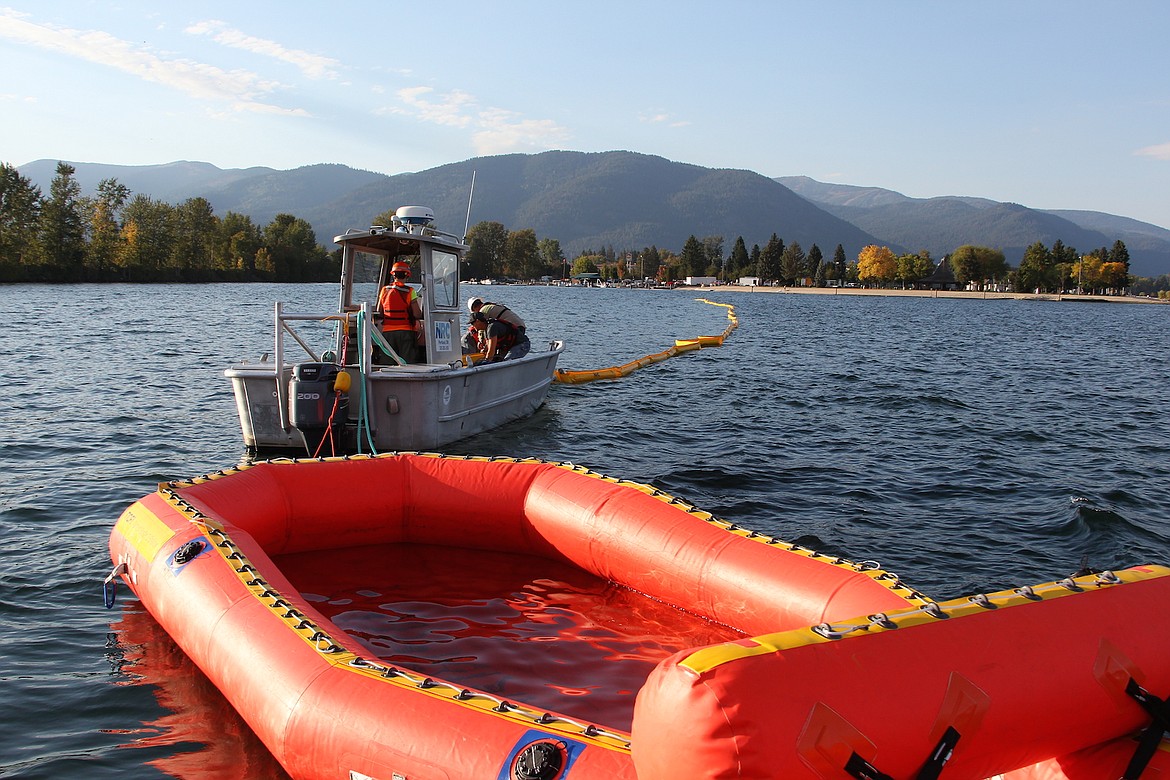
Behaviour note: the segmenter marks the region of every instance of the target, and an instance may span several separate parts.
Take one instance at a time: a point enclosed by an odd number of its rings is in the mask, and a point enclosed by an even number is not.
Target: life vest
[[[522,328],[518,328],[505,320],[492,320],[486,332],[488,340],[495,338],[497,343],[493,360],[500,361],[516,343],[524,332]]]
[[[412,311],[411,303],[414,298],[414,289],[406,285],[392,284],[383,288],[380,294],[378,304],[383,313],[382,331],[415,330],[415,318]]]
[[[504,322],[516,329],[522,332],[526,329],[524,320],[511,310],[502,304],[488,303],[484,303],[479,311],[486,319]]]
[[[470,325],[464,337],[464,345],[474,352],[485,352],[487,347],[486,340],[486,333],[477,328],[473,325]]]

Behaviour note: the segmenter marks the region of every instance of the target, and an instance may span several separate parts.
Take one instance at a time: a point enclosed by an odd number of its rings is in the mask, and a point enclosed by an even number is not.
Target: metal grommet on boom
[[[559,774],[565,762],[565,751],[563,745],[549,741],[541,741],[530,744],[519,753],[513,765],[513,780],[554,780]]]

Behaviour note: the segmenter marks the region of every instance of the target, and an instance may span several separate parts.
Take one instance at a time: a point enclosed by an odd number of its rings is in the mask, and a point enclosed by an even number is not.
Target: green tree
[[[705,236],[701,241],[703,245],[705,259],[701,275],[719,276],[723,266],[723,253],[724,237],[720,235]]]
[[[170,247],[173,243],[173,208],[165,203],[140,194],[131,199],[122,212],[122,241],[115,259],[116,265],[123,269],[123,278],[128,281],[150,281],[164,278],[160,271],[169,260]]]
[[[1130,274],[1130,255],[1124,242],[1118,239],[1113,245],[1109,252],[1106,263],[1114,268],[1110,273],[1112,280],[1116,282],[1115,287],[1119,288],[1129,286],[1133,280]],[[1120,265],[1123,269],[1122,273],[1116,270],[1116,265]]]
[[[1130,258],[1128,250],[1124,242],[1119,239],[1115,241],[1108,254],[1107,262],[1123,263],[1126,267],[1126,271],[1129,272]]]
[[[541,264],[538,249],[538,244],[535,231],[529,228],[523,230],[513,231],[508,234],[505,247],[508,268],[511,275],[522,280],[531,280],[540,276]]]
[[[747,275],[750,264],[750,258],[743,237],[739,236],[736,240],[731,253],[728,263],[728,272],[724,281],[733,281],[740,276]]]
[[[780,261],[780,279],[787,285],[791,285],[804,278],[806,274],[806,256],[800,244],[794,241],[783,250]]]
[[[277,214],[263,230],[264,245],[271,257],[277,281],[286,282],[297,282],[313,280],[324,260],[324,250],[317,246],[314,232],[308,222],[289,214]]]
[[[467,237],[469,248],[466,257],[468,264],[467,278],[478,279],[487,279],[502,275],[508,235],[508,231],[502,223],[491,221],[481,221],[469,229]]]
[[[836,277],[830,277],[842,280],[847,278],[848,263],[846,254],[842,245],[838,244],[835,250],[834,255],[833,263],[835,267]]]
[[[1006,260],[1002,251],[986,247],[971,245],[962,245],[950,255],[950,263],[956,278],[960,283],[972,282],[983,284],[1006,279],[1008,271]]]
[[[15,266],[34,264],[39,258],[37,235],[42,205],[41,192],[29,179],[21,175],[15,167],[4,163],[0,167],[0,264]]]
[[[819,287],[823,288],[827,273],[826,264],[824,261],[822,252],[817,244],[814,243],[810,248],[805,260],[807,275],[814,278],[814,284]]]
[[[927,250],[914,254],[905,254],[897,257],[895,263],[895,280],[901,281],[904,285],[913,285],[913,283],[930,275],[934,269],[934,264]]]
[[[782,278],[781,259],[784,249],[784,243],[774,232],[768,242],[761,252],[757,268],[757,274],[760,278],[761,283],[775,282]]]
[[[558,239],[545,238],[540,240],[537,245],[538,254],[544,271],[554,276],[562,276],[565,271],[565,256]]]
[[[254,224],[249,216],[229,211],[219,220],[212,243],[212,266],[219,269],[241,270],[247,272],[256,271],[256,256],[263,243],[260,229]]]
[[[213,267],[214,241],[218,228],[218,219],[214,216],[211,204],[201,196],[186,200],[174,209],[174,238],[169,266],[185,271],[190,270],[197,272],[194,278],[207,278],[198,272],[206,272]],[[315,238],[311,239],[315,247]]]
[[[586,273],[592,274],[599,273],[597,262],[599,261],[604,262],[604,256],[591,254],[589,255],[581,255],[574,259],[571,269],[571,274],[574,276]]]
[[[701,275],[706,267],[707,256],[703,245],[692,233],[684,245],[678,270],[680,277]]]
[[[1058,289],[1062,291],[1069,289],[1073,279],[1073,269],[1079,261],[1079,254],[1074,247],[1064,245],[1063,240],[1057,239],[1051,249],[1051,257],[1058,279]]]
[[[1016,286],[1019,291],[1050,291],[1059,287],[1059,282],[1055,265],[1052,254],[1042,242],[1037,241],[1026,248],[1016,273]]]
[[[76,280],[83,278],[83,266],[85,258],[85,221],[82,207],[80,186],[74,178],[75,168],[64,162],[58,162],[55,175],[50,187],[50,194],[43,204],[40,223],[41,241],[48,263],[59,271],[61,278]]]
[[[640,254],[640,272],[644,278],[648,278],[652,279],[657,278],[661,262],[661,256],[659,251],[656,246],[652,245],[649,247],[644,248]]]

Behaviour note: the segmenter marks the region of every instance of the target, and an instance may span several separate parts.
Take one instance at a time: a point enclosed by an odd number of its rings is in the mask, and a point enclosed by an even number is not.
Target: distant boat
[[[405,450],[431,450],[532,414],[545,400],[564,344],[559,339],[520,358],[484,365],[468,365],[462,353],[463,313],[460,304],[460,269],[469,248],[459,237],[432,228],[433,212],[424,206],[399,207],[391,225],[348,232],[333,239],[342,246],[339,304],[333,312],[289,313],[276,302],[273,358],[235,364],[225,371],[233,386],[245,447],[260,451],[292,451],[318,455]],[[379,292],[392,279],[390,268],[397,261],[413,262],[421,273],[420,300],[425,328],[425,362],[401,365],[394,354],[384,359],[392,365],[378,365],[376,357],[390,351],[381,336],[374,310]],[[318,342],[314,343],[307,330],[316,330]]]

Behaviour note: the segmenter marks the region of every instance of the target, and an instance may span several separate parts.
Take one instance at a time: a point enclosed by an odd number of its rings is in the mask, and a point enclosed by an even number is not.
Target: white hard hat
[[[472,297],[467,300],[467,306],[469,313],[474,313],[474,307],[478,305],[482,305],[482,299],[478,297]]]

